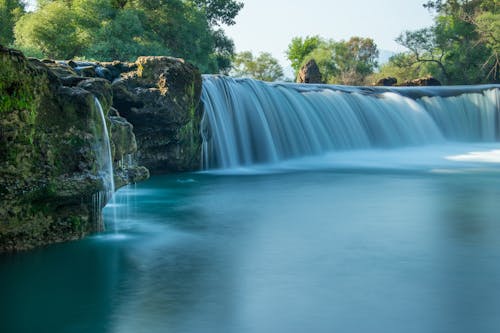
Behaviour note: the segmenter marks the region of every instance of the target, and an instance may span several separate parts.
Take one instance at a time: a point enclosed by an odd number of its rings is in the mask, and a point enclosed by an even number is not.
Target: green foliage
[[[13,30],[15,23],[24,13],[24,5],[22,1],[16,0],[0,0],[0,44],[7,46],[12,44],[14,40],[14,34]]]
[[[351,85],[359,85],[364,83],[366,77],[374,72],[375,69],[378,65],[377,61],[379,52],[375,43],[371,38],[352,37],[347,41],[341,41],[333,44],[334,51],[334,55],[333,59],[338,69],[339,73],[336,79],[336,83]]]
[[[339,71],[333,59],[334,54],[332,45],[326,44],[328,43],[323,43],[321,46],[311,51],[304,59],[300,66],[301,67],[305,64],[312,59],[314,59],[319,69],[322,76],[322,81],[326,83],[334,83],[335,79],[338,75]]]
[[[392,77],[397,79],[398,83],[402,83],[409,80],[422,77],[432,76],[437,77],[440,69],[433,63],[416,62],[413,55],[405,53],[400,53],[391,57],[388,62],[380,67],[379,71],[371,75],[367,79],[368,82],[374,83],[383,78]]]
[[[214,51],[213,56],[215,64],[221,73],[228,74],[231,68],[232,64],[232,59],[235,53],[235,49],[234,42],[230,38],[226,36],[223,30],[219,29],[214,31],[212,36],[214,40]]]
[[[213,27],[222,24],[233,24],[235,17],[243,5],[235,0],[148,0],[144,1],[132,0],[38,0],[38,8],[35,12],[25,15],[15,26],[16,46],[31,55],[65,59],[75,57],[102,60],[125,60],[130,61],[142,55],[170,55],[183,58],[195,64],[204,72],[226,72],[230,66],[230,60],[234,53],[234,43],[221,31]]]
[[[239,77],[247,77],[265,81],[277,81],[283,79],[283,70],[276,59],[269,53],[261,53],[256,58],[249,50],[235,55],[234,64],[232,75]]]
[[[232,25],[236,24],[234,19],[240,10],[244,7],[244,3],[231,0],[191,0],[189,1],[199,8],[205,15],[208,21],[212,25],[219,25],[221,24]]]
[[[84,41],[79,38],[79,33],[73,13],[63,2],[50,2],[37,11],[24,15],[17,23],[15,29],[16,45],[22,46],[26,49],[40,50],[45,55],[51,58],[62,59],[68,59],[79,55],[84,47]]]
[[[314,36],[303,39],[298,37],[292,39],[287,51],[288,59],[292,62],[292,66],[297,73],[300,68],[311,59],[314,59],[318,65],[324,82],[329,83],[355,85],[359,85],[364,83],[365,78],[373,72],[377,66],[378,50],[376,45],[373,40],[369,38],[353,37],[347,41],[343,41],[326,40],[318,36]]]
[[[411,56],[415,64],[426,64],[438,69],[434,74],[438,79],[447,84],[472,84],[492,82],[499,82],[500,62],[500,0],[471,0],[467,1],[455,0],[433,0],[423,6],[436,12],[435,24],[431,27],[414,31],[405,31],[397,38],[398,42],[409,50],[406,56]],[[415,73],[407,72],[409,76]],[[408,77],[409,80],[415,77]]]
[[[137,55],[144,54],[155,55],[168,54],[169,50],[158,42],[151,38],[141,22],[141,13],[135,10],[126,8],[117,12],[116,14],[103,20],[98,30],[86,38],[88,41],[88,45],[85,56],[92,59],[98,59],[106,61],[117,59],[132,61],[136,59]]]
[[[297,37],[293,38],[291,42],[288,46],[286,53],[288,58],[291,62],[291,66],[295,71],[296,76],[305,59],[311,52],[320,47],[324,42],[320,37],[316,35],[317,36],[309,36],[303,39],[302,37]]]
[[[0,58],[4,65],[0,66],[0,114],[22,111],[28,111],[29,116],[25,120],[28,124],[33,124],[35,115],[35,100],[33,88],[36,84],[32,77],[23,72],[21,65],[10,62],[5,62],[5,59]]]

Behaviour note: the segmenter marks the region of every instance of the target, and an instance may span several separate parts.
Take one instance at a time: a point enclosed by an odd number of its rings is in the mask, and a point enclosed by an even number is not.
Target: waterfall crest
[[[237,79],[220,76],[204,76],[202,98],[205,109],[201,128],[203,140],[202,151],[203,169],[230,168],[261,163],[273,163],[297,157],[319,155],[327,152],[360,149],[405,147],[445,142],[450,140],[467,141],[496,141],[499,135],[499,86],[488,89],[465,91],[430,89],[367,88],[347,87],[324,85],[305,85],[278,83],[266,83],[249,79]]]

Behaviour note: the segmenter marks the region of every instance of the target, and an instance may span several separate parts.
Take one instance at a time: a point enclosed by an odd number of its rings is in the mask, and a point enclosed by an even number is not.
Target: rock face
[[[393,77],[386,77],[378,80],[375,84],[375,86],[393,86],[397,84],[397,79]]]
[[[153,173],[160,173],[196,170],[200,169],[201,141],[199,126],[201,120],[202,112],[199,106],[202,82],[201,76],[197,68],[181,59],[169,57],[138,57],[135,66],[129,66],[133,71],[122,73],[121,78],[114,81],[112,85],[114,97],[113,105],[123,117],[133,125],[138,147],[137,159],[140,164],[145,166]]]
[[[441,82],[435,78],[431,76],[428,77],[420,78],[409,81],[405,81],[402,85],[403,86],[441,86]]]
[[[102,230],[101,209],[106,200],[97,201],[96,197],[105,190],[105,180],[99,169],[101,156],[96,148],[103,143],[103,124],[94,96],[98,97],[106,115],[112,103],[112,85],[105,79],[79,77],[71,66],[50,61],[41,61],[25,58],[20,52],[0,47],[0,252],[26,249],[45,244],[80,238],[89,233]],[[117,136],[113,139],[115,155],[113,159],[118,160],[135,152],[132,126],[123,119],[112,119],[112,132]],[[146,169],[130,163],[117,167],[118,183],[122,185],[148,176]]]
[[[192,170],[200,169],[201,141],[199,128],[202,114],[200,100],[202,80],[198,69],[180,59],[168,57],[140,57],[135,63],[113,62],[107,63],[26,59],[20,52],[0,46],[0,252],[26,249],[45,244],[79,238],[103,228],[101,210],[107,200],[105,194],[107,180],[102,171],[102,155],[96,147],[101,147],[105,141],[101,114],[94,98],[100,101],[109,130],[116,187],[149,178],[148,166],[155,173]]]
[[[298,74],[297,81],[297,83],[322,83],[322,76],[318,66],[314,59],[311,59],[301,68]]]

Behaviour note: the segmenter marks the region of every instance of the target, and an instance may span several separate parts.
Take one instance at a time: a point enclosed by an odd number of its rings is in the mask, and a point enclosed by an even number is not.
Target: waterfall
[[[500,96],[498,86],[497,89],[492,89],[486,90],[482,93],[466,93],[455,96],[444,97],[438,96],[424,96],[417,101],[423,106],[431,116],[439,127],[446,138],[450,140],[461,141],[494,141],[499,138],[499,102]]]
[[[101,133],[103,140],[100,149],[95,150],[100,152],[99,160],[100,168],[100,173],[104,174],[105,184],[106,197],[106,201],[108,201],[113,197],[115,190],[113,167],[111,148],[107,126],[104,113],[101,105],[98,99],[99,98],[95,98],[95,103],[99,113],[102,126],[102,133]]]
[[[495,141],[499,135],[499,86],[448,88],[410,88],[354,87],[326,85],[311,85],[279,83],[269,83],[248,79],[237,79],[221,76],[204,76],[202,98],[205,110],[201,124],[203,169],[230,168],[261,163],[273,163],[297,157],[320,155],[328,152],[362,149],[403,147],[455,141]]]

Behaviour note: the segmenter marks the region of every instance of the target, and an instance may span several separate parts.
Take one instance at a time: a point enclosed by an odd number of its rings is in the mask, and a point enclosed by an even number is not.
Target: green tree
[[[233,65],[233,70],[231,74],[234,76],[252,78],[264,81],[277,81],[283,79],[283,70],[276,59],[269,53],[260,53],[258,57],[256,57],[249,51],[236,54]]]
[[[292,66],[297,74],[301,67],[311,59],[315,60],[322,74],[323,81],[326,83],[357,85],[363,84],[365,79],[368,75],[372,74],[377,66],[377,60],[379,52],[376,45],[373,40],[369,38],[353,37],[346,41],[342,41],[326,40],[317,36],[303,38],[295,37],[289,45],[287,51],[288,59],[292,62]]]
[[[221,25],[219,24],[234,25],[235,23],[235,18],[244,5],[242,2],[231,0],[191,0],[191,2],[201,10],[205,15],[210,25]]]
[[[69,7],[62,2],[50,2],[34,12],[23,15],[17,23],[14,30],[17,45],[23,50],[38,50],[48,57],[59,59],[68,59],[80,55],[85,46],[82,40],[78,37],[79,33],[74,16]]]
[[[318,47],[310,52],[304,59],[299,68],[300,68],[312,59],[314,59],[319,69],[322,76],[322,81],[325,83],[335,83],[336,79],[339,74],[339,71],[336,64],[334,60],[334,48],[335,42],[331,41],[329,42],[324,42]]]
[[[375,83],[380,79],[389,77],[393,77],[397,79],[398,83],[402,83],[409,80],[422,77],[432,76],[436,77],[436,73],[439,73],[439,68],[435,63],[429,62],[417,62],[414,55],[407,53],[400,53],[391,57],[388,62],[380,67],[379,71],[371,75],[366,80],[371,83]]]
[[[30,54],[61,58],[79,57],[102,60],[132,60],[141,55],[170,55],[183,58],[195,64],[204,72],[227,72],[234,52],[234,44],[217,26],[221,24],[232,24],[242,4],[233,0],[54,0],[39,0],[37,10],[25,16],[16,26],[16,45]]]
[[[441,81],[447,84],[473,84],[499,81],[500,63],[499,58],[500,0],[434,0],[424,4],[428,9],[436,12],[435,24],[431,27],[415,31],[407,31],[402,33],[397,40],[400,44],[408,48],[416,63],[432,63],[438,70],[434,73]]]
[[[352,37],[347,41],[341,41],[334,44],[334,57],[333,59],[339,72],[336,79],[337,83],[349,85],[359,85],[364,84],[365,79],[368,75],[372,74],[378,65],[377,61],[379,53],[378,49],[372,38]]]
[[[288,58],[291,62],[291,66],[295,71],[296,76],[305,59],[310,53],[322,45],[324,42],[320,37],[316,35],[317,36],[309,36],[303,39],[302,37],[297,37],[293,38],[291,42],[288,46],[286,53]]]
[[[24,5],[22,1],[18,0],[0,0],[0,44],[7,45],[5,46],[11,45],[14,41],[14,26],[17,21],[24,13]]]
[[[396,39],[398,43],[404,46],[410,51],[411,57],[406,57],[407,60],[412,59],[414,63],[434,63],[440,70],[443,77],[448,81],[450,77],[445,65],[445,57],[449,48],[449,41],[445,38],[443,38],[443,34],[437,30],[440,28],[437,26],[429,28],[426,28],[414,31],[406,31],[399,35]]]
[[[214,51],[212,57],[218,71],[224,74],[228,74],[231,69],[232,65],[232,59],[235,53],[235,49],[234,42],[225,34],[223,30],[219,29],[218,30],[214,30],[212,35],[214,42]]]

